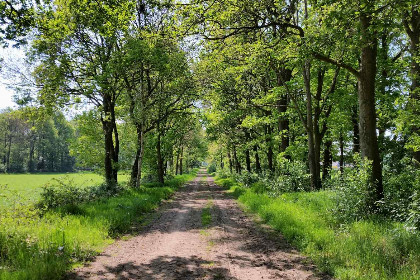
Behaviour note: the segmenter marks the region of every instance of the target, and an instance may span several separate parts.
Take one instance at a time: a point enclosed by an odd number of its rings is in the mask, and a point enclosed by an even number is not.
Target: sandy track
[[[175,195],[172,201],[166,203],[158,213],[157,218],[148,226],[140,231],[138,235],[126,241],[121,240],[110,246],[93,262],[69,275],[69,279],[251,279],[326,279],[326,277],[316,276],[315,268],[303,257],[290,247],[284,239],[276,234],[276,240],[265,230],[251,221],[240,209],[234,199],[225,194],[222,189],[215,185],[212,179],[201,172],[194,181],[190,182]],[[207,209],[211,214],[211,223],[206,226],[202,226],[202,217],[203,209]]]

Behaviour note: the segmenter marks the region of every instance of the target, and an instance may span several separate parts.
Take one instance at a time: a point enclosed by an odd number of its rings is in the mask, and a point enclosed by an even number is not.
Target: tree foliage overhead
[[[200,1],[108,0],[98,1],[76,0],[57,0],[50,2],[5,1],[0,18],[2,22],[2,41],[23,42],[25,33],[31,28],[30,52],[35,86],[26,87],[20,104],[49,112],[73,106],[87,106],[87,110],[67,124],[73,127],[74,139],[67,149],[77,162],[76,167],[101,169],[110,185],[117,183],[119,170],[131,170],[131,186],[138,187],[145,176],[163,183],[169,175],[184,172],[185,167],[197,166],[207,155],[207,142],[211,151],[208,160],[233,174],[246,174],[291,183],[289,190],[318,190],[336,185],[359,166],[369,167],[365,203],[369,214],[385,211],[381,206],[390,198],[397,179],[407,172],[414,176],[420,161],[418,72],[419,18],[417,1],[389,1],[385,0],[337,1],[279,1],[275,0],[253,1],[222,0]],[[35,121],[47,131],[54,131],[51,121]],[[410,184],[406,199],[415,192],[414,182]]]

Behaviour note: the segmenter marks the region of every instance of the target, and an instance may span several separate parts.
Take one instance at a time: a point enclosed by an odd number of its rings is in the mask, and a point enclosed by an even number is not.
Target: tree
[[[135,1],[123,1],[113,0],[96,2],[72,0],[57,3],[57,7],[44,13],[39,23],[40,33],[34,43],[34,50],[42,62],[36,71],[38,85],[42,88],[40,92],[40,99],[43,104],[51,105],[57,103],[66,104],[76,97],[83,97],[96,106],[100,113],[100,119],[104,136],[104,159],[105,177],[108,184],[113,184],[117,182],[119,151],[119,137],[116,122],[117,118],[115,109],[119,98],[124,90],[121,81],[121,66],[117,51],[123,43],[123,34],[128,31],[130,23],[134,16]]]
[[[22,0],[5,0],[0,2],[0,44],[7,47],[8,41],[14,41],[16,46],[26,43],[25,35],[34,25],[34,9],[32,5],[32,1]]]

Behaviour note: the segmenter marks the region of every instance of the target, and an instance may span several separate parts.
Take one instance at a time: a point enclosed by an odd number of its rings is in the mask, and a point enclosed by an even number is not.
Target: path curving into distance
[[[175,194],[172,200],[164,204],[158,212],[154,220],[146,227],[140,230],[138,235],[127,240],[120,240],[110,246],[91,263],[74,271],[68,278],[73,279],[160,279],[164,280],[175,279],[282,279],[327,279],[327,276],[319,276],[310,261],[300,255],[278,234],[274,235],[266,228],[256,224],[244,214],[235,200],[225,193],[223,189],[215,185],[212,178],[207,176],[203,169],[194,180],[188,183]]]

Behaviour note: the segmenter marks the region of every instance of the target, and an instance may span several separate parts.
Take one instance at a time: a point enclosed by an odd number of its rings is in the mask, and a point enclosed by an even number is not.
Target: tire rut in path
[[[176,193],[172,200],[164,204],[158,212],[158,216],[152,223],[141,230],[138,235],[126,241],[120,240],[110,246],[90,264],[76,270],[70,275],[69,279],[225,279],[326,279],[317,275],[315,267],[291,248],[283,238],[279,237],[274,240],[263,230],[249,219],[240,209],[234,199],[228,196],[222,189],[215,185],[211,177],[206,177],[205,171],[200,171],[197,177]],[[204,208],[209,208],[212,217],[209,225],[203,226],[201,216]]]

